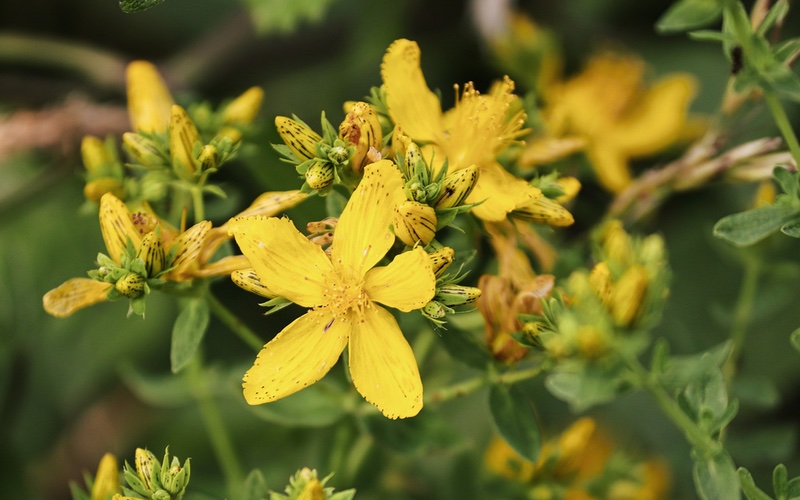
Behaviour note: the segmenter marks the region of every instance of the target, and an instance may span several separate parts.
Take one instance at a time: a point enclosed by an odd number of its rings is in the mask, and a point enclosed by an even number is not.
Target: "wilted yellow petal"
[[[405,134],[418,141],[431,141],[438,142],[441,138],[443,127],[443,118],[439,99],[428,87],[420,66],[420,49],[416,42],[400,38],[390,45],[383,59],[381,73],[386,93],[386,103],[389,114],[394,122],[402,128]]]
[[[94,280],[87,278],[74,278],[67,281],[58,287],[46,293],[43,298],[43,306],[47,313],[57,317],[68,317],[76,311],[83,308],[97,303],[106,300],[108,292],[113,285]]]
[[[263,347],[253,365],[243,377],[243,390],[246,401],[252,405],[270,402],[292,394],[319,380],[333,367],[347,344],[350,331],[354,321],[345,321],[340,317],[336,317],[325,311],[311,311],[300,317],[285,328],[272,340]]]
[[[532,203],[542,195],[541,191],[523,180],[515,177],[504,169],[499,164],[494,163],[481,167],[480,176],[472,192],[467,198],[467,203],[482,203],[470,209],[476,216],[487,221],[499,221],[505,219],[508,213],[515,209]]]
[[[121,257],[126,247],[129,237],[135,249],[141,246],[141,235],[132,221],[130,212],[125,204],[111,193],[106,193],[100,200],[99,218],[102,235],[109,255],[117,264],[121,264]]]
[[[332,260],[335,266],[340,267],[361,277],[384,256],[394,243],[394,235],[389,227],[394,211],[394,206],[405,199],[402,176],[395,164],[388,160],[383,160],[367,166],[363,177],[347,204],[338,221],[331,250]]]
[[[414,417],[422,408],[423,387],[414,353],[402,333],[394,317],[385,309],[369,302],[360,321],[353,324],[349,347],[349,363],[351,376],[356,389],[366,400],[374,405],[389,419]]]
[[[155,66],[147,61],[132,61],[127,68],[127,85],[128,109],[133,130],[144,132],[166,132],[170,119],[170,109],[174,101],[167,87]]]
[[[304,307],[313,307],[325,304],[328,291],[328,277],[333,271],[331,262],[320,247],[311,242],[300,233],[289,219],[259,216],[234,219],[229,225],[229,230],[234,236],[241,250],[258,274],[260,280],[274,293]]]
[[[378,302],[405,312],[421,308],[433,298],[436,287],[436,281],[431,266],[431,259],[422,248],[418,247],[410,251],[400,254],[387,266],[373,268],[365,275],[364,289],[371,300]]]

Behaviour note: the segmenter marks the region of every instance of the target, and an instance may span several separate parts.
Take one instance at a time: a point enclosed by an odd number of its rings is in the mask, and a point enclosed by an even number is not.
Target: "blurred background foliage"
[[[452,83],[474,81],[480,90],[502,74],[483,43],[471,15],[471,2],[453,0],[374,2],[359,0],[169,0],[151,10],[125,15],[112,0],[29,0],[0,3],[0,360],[0,488],[5,498],[69,498],[67,485],[95,467],[106,450],[130,460],[136,446],[192,458],[194,498],[221,498],[224,485],[196,408],[177,385],[147,379],[169,373],[169,335],[177,304],[162,295],[150,302],[145,320],[126,318],[122,303],[103,304],[62,320],[45,315],[41,295],[70,276],[82,276],[103,246],[95,214],[83,208],[79,142],[82,134],[120,133],[128,128],[124,107],[124,64],[136,58],[156,62],[180,103],[202,98],[214,103],[256,84],[266,92],[260,124],[235,162],[220,173],[231,198],[208,205],[209,216],[218,224],[262,191],[297,188],[296,174],[268,145],[278,141],[271,117],[294,113],[314,125],[321,109],[335,122],[343,116],[342,101],[361,98],[380,81],[379,66],[384,50],[399,36],[416,40],[423,49],[423,69],[431,87],[441,89],[445,109],[453,105]],[[280,407],[253,413],[232,390],[253,354],[221,325],[213,321],[203,345],[224,416],[245,467],[261,469],[270,487],[280,491],[289,475],[304,465],[336,474],[329,484],[341,488],[355,487],[363,498],[490,498],[478,483],[482,452],[493,433],[483,391],[442,405],[438,413],[403,422],[375,421],[376,447],[350,422],[329,425],[338,419],[335,405],[305,422],[280,418]],[[739,387],[733,388],[743,407],[730,432],[730,449],[738,465],[746,466],[766,485],[773,464],[784,460],[790,472],[800,470],[797,448],[800,362],[788,343],[788,334],[800,325],[797,244],[784,238],[768,241],[757,249],[772,262],[759,287],[752,330],[744,349]],[[711,227],[722,216],[745,209],[755,189],[751,186],[713,185],[698,191],[677,194],[638,229],[664,234],[674,275],[668,306],[656,335],[667,337],[675,353],[696,353],[726,340],[741,275],[741,254],[711,236]],[[603,47],[628,48],[644,57],[654,77],[679,70],[693,73],[701,84],[692,111],[711,114],[718,106],[730,70],[717,45],[694,42],[682,35],[658,36],[652,27],[670,1],[603,0],[557,1],[521,1],[516,5],[554,32],[563,50],[566,74],[575,73],[588,56]],[[644,455],[658,454],[670,462],[674,498],[693,498],[688,444],[644,394],[633,394],[590,411],[621,446]],[[280,330],[298,310],[263,318],[254,298],[223,280],[213,285],[215,293],[266,340]],[[611,200],[596,186],[586,185],[574,209],[577,224],[565,231],[568,241],[582,238]],[[536,396],[538,415],[546,435],[561,431],[574,419],[564,403],[547,394],[539,380],[525,384]],[[765,111],[756,108],[735,132],[743,139],[763,136],[773,126]],[[453,361],[436,342],[427,367],[448,362],[464,378],[472,369]],[[320,206],[316,199],[289,212],[298,221],[314,220]],[[799,27],[797,8],[784,25],[790,30]],[[94,108],[87,116],[75,110],[81,106]],[[420,367],[427,387],[436,385]],[[797,108],[788,108],[797,128]],[[431,332],[410,332],[412,339]]]

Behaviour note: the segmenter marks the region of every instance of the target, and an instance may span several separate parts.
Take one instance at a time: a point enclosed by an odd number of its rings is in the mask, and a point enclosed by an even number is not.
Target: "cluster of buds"
[[[190,459],[187,459],[182,466],[177,457],[170,458],[167,448],[162,461],[148,450],[137,448],[135,454],[135,467],[131,467],[126,461],[123,471],[123,476],[128,486],[122,486],[123,494],[115,494],[112,500],[131,500],[140,499],[167,500],[179,500],[183,498],[191,476]]]
[[[124,197],[125,193],[124,182],[124,174],[122,164],[117,153],[117,145],[113,138],[109,137],[105,141],[93,136],[85,136],[81,144],[81,155],[86,171],[86,183],[84,189],[84,197],[93,202],[98,202],[104,193],[112,193],[118,197]]]
[[[305,181],[300,191],[307,193],[317,192],[323,195],[327,194],[335,183],[343,183],[354,186],[365,165],[380,159],[383,137],[380,121],[376,110],[367,102],[355,102],[347,104],[346,115],[337,132],[322,112],[321,121],[323,135],[319,134],[296,116],[292,118],[281,116],[276,117],[275,124],[284,145],[272,145],[283,157],[284,161],[294,164],[297,171]]]
[[[351,489],[338,492],[334,492],[334,487],[325,487],[326,482],[334,475],[331,474],[320,480],[315,469],[304,468],[297,471],[289,480],[289,485],[284,489],[284,493],[270,492],[270,500],[351,500],[355,495],[355,490]]]
[[[542,316],[526,318],[522,338],[526,344],[544,349],[557,358],[576,356],[592,358],[604,355],[615,342],[623,342],[653,325],[659,316],[668,293],[667,285],[668,277],[663,239],[658,234],[638,239],[625,232],[620,222],[613,220],[604,224],[596,235],[598,263],[589,272],[577,271],[568,278],[565,287],[565,294],[557,294],[544,304]]]
[[[437,325],[444,325],[446,315],[456,313],[454,307],[465,306],[473,303],[480,298],[482,292],[479,288],[464,286],[457,284],[464,279],[465,274],[447,274],[446,272],[454,260],[455,254],[453,249],[449,247],[443,247],[429,254],[432,269],[437,280],[434,297],[421,310],[423,315]]]

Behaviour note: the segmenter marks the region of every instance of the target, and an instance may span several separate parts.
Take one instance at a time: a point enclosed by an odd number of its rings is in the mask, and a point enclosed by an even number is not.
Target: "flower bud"
[[[195,143],[199,141],[199,134],[196,127],[184,109],[177,105],[173,105],[171,114],[169,132],[169,140],[171,157],[173,162],[173,168],[194,174],[196,170],[193,154]]]
[[[420,150],[416,143],[410,142],[405,150],[404,162],[405,172],[407,178],[411,178],[414,174],[418,161],[422,160],[422,155]]]
[[[377,113],[371,105],[365,102],[356,102],[351,106],[339,128],[339,138],[355,147],[355,152],[351,160],[352,169],[356,172],[361,172],[368,161],[367,154],[372,147],[377,150],[381,149],[383,137],[379,118]]]
[[[228,104],[223,112],[222,117],[225,124],[242,124],[246,125],[252,123],[259,111],[264,96],[264,92],[260,87],[252,87]]]
[[[270,291],[263,283],[258,276],[253,268],[249,268],[231,272],[231,279],[234,284],[245,290],[269,299],[277,297],[277,295]]]
[[[115,162],[115,158],[110,153],[107,148],[105,143],[98,138],[93,136],[85,136],[82,141],[81,146],[81,154],[84,165],[90,177],[94,175],[102,175],[108,173],[108,167]]]
[[[623,265],[627,265],[632,262],[632,243],[630,237],[623,228],[621,222],[617,220],[613,220],[606,225],[601,235],[600,242],[607,259],[612,260]]]
[[[117,281],[115,285],[116,290],[126,297],[132,299],[140,297],[144,294],[145,284],[145,279],[137,273],[130,272],[126,274]]]
[[[420,242],[425,246],[435,237],[437,220],[434,208],[415,201],[404,201],[396,206],[393,221],[394,230],[397,237],[407,245],[412,246]]]
[[[217,141],[226,139],[229,140],[232,145],[239,143],[242,139],[242,132],[237,129],[233,127],[222,127],[218,132],[214,139]]]
[[[218,166],[219,156],[217,148],[212,145],[204,145],[201,149],[197,159],[200,165],[201,171],[206,171],[214,169]]]
[[[594,266],[589,276],[589,283],[591,287],[606,306],[610,303],[613,285],[612,284],[610,271],[607,263],[603,261]]]
[[[138,249],[136,256],[144,261],[147,272],[147,277],[152,278],[162,271],[166,266],[166,257],[160,237],[156,232],[149,232],[144,237]]]
[[[154,471],[158,465],[158,460],[152,453],[144,449],[138,448],[135,451],[135,466],[138,478],[147,491],[152,491],[154,486],[153,475]]]
[[[116,457],[110,453],[106,453],[102,458],[99,464],[91,490],[91,500],[105,500],[110,496],[120,491],[118,463]]]
[[[305,176],[306,182],[311,189],[319,191],[331,186],[335,179],[334,166],[328,162],[320,161],[315,161],[306,171]]]
[[[128,65],[126,73],[128,105],[128,109],[132,127],[134,131],[156,133],[167,131],[170,120],[170,109],[174,101],[166,85],[154,65],[146,61],[133,61]]]
[[[329,150],[327,155],[328,159],[336,165],[342,164],[350,159],[350,156],[346,147],[340,146],[334,146]]]
[[[164,165],[166,161],[154,142],[150,139],[139,134],[130,132],[125,132],[122,137],[123,143],[131,158],[140,164],[146,167],[159,167]]]
[[[454,172],[446,176],[443,182],[441,192],[433,205],[438,209],[456,207],[462,205],[473,189],[478,179],[479,170],[477,166],[474,165]]]
[[[481,296],[481,289],[472,287],[457,285],[443,285],[437,288],[434,299],[442,304],[446,306],[456,306],[465,305],[473,302]]]
[[[424,315],[434,320],[444,318],[447,313],[447,308],[440,303],[436,301],[430,301],[424,306],[422,311]]]
[[[606,349],[606,344],[600,332],[594,326],[586,325],[577,330],[576,339],[580,353],[587,358],[594,358],[598,357],[604,353]]]
[[[634,265],[626,270],[615,284],[611,297],[610,308],[613,317],[615,321],[619,326],[628,327],[633,324],[641,312],[648,283],[648,278],[646,270],[640,265]]]
[[[560,204],[564,204],[572,200],[577,195],[581,188],[581,182],[575,177],[569,177],[562,177],[557,179],[556,183],[560,185],[564,193],[564,194],[556,198],[555,201]]]
[[[283,116],[276,116],[275,122],[279,135],[289,149],[297,158],[301,162],[318,156],[316,150],[318,144],[322,139],[322,137],[302,123]]]
[[[174,496],[180,497],[188,484],[190,477],[189,459],[187,459],[183,467],[181,467],[178,460],[174,456],[172,466],[167,467],[166,459],[162,464],[160,479],[163,489],[167,491],[170,495],[170,500]]]
[[[89,200],[95,202],[99,202],[103,195],[110,192],[119,198],[125,198],[125,191],[123,185],[119,179],[111,177],[101,177],[88,182],[87,183],[84,188],[84,196]]]
[[[452,263],[454,259],[454,250],[449,247],[444,247],[428,255],[431,260],[431,266],[436,278],[440,277]]]
[[[558,203],[542,195],[540,195],[536,200],[529,204],[513,210],[511,215],[520,219],[539,224],[562,227],[571,225],[574,221],[572,214],[565,208]]]

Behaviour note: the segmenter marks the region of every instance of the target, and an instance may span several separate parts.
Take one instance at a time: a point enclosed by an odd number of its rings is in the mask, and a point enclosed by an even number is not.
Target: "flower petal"
[[[142,237],[132,221],[131,214],[124,202],[120,200],[110,193],[106,193],[101,199],[100,203],[99,218],[102,235],[109,255],[117,264],[121,264],[121,257],[125,250],[128,238],[132,241],[134,248],[138,249],[141,244]]]
[[[392,120],[403,129],[404,133],[416,141],[425,141],[439,142],[443,126],[441,105],[437,96],[428,87],[420,66],[420,49],[416,42],[403,39],[398,39],[388,48],[381,66],[381,73],[386,95],[386,104]]]
[[[418,247],[410,251],[400,254],[387,266],[374,268],[367,272],[365,279],[364,289],[371,300],[407,312],[424,307],[435,295],[436,282],[431,265],[431,259],[422,248]]]
[[[395,206],[405,199],[402,176],[395,164],[388,160],[382,160],[365,167],[363,177],[347,204],[337,224],[331,249],[332,261],[338,266],[343,267],[361,277],[382,258],[394,243],[394,236],[390,228]]]
[[[321,248],[308,240],[298,231],[290,220],[261,216],[238,218],[229,223],[229,229],[234,236],[243,254],[247,257],[262,283],[273,293],[305,307],[314,307],[325,303],[324,293],[327,287],[326,283],[327,275],[333,271],[330,261]]]
[[[76,311],[83,308],[106,300],[108,292],[113,285],[87,278],[74,278],[65,282],[58,287],[46,293],[43,298],[43,306],[47,313],[57,317],[68,317]]]
[[[271,402],[292,394],[319,380],[333,367],[346,346],[352,323],[331,315],[329,311],[311,311],[294,321],[263,347],[256,359],[254,364],[243,377],[243,390],[246,401],[252,405]]]
[[[619,193],[632,182],[627,159],[619,150],[602,143],[594,145],[587,150],[587,155],[597,176],[599,182],[604,188],[614,193]]]
[[[473,191],[467,198],[468,203],[483,202],[471,209],[473,214],[486,221],[499,221],[505,219],[508,213],[517,208],[531,204],[542,195],[540,190],[532,186],[527,182],[512,175],[495,162],[481,167],[480,175]]]
[[[423,405],[423,389],[416,360],[413,352],[393,316],[385,309],[374,304],[369,304],[360,320],[353,327],[349,347],[349,361],[351,377],[356,388],[366,400],[374,405],[387,417],[391,419],[413,417],[420,411]]]

